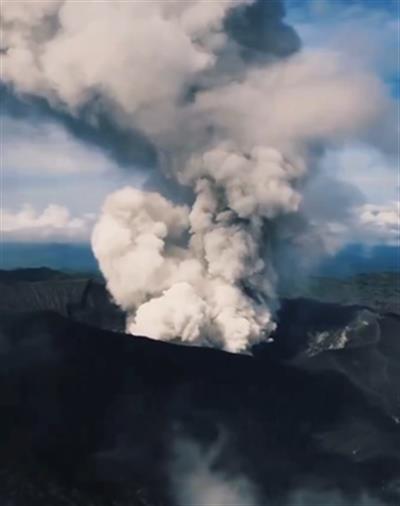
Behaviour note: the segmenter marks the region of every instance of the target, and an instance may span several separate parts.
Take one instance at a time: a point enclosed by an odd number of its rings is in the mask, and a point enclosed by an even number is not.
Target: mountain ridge
[[[32,309],[20,298],[18,311],[8,311],[4,301],[0,314],[0,434],[0,504],[19,506],[39,506],[177,506],[174,482],[182,482],[192,465],[208,466],[207,454],[216,456],[209,473],[224,477],[228,487],[247,480],[254,485],[261,505],[294,506],[294,496],[318,497],[324,504],[335,498],[335,504],[395,506],[400,502],[400,406],[398,395],[400,384],[400,316],[380,314],[359,305],[346,306],[303,299],[284,300],[278,316],[278,330],[271,341],[253,348],[250,354],[238,355],[219,350],[160,342],[146,337],[126,335],[112,325],[115,308],[100,282],[85,279],[78,280],[79,298],[68,302],[68,296],[77,292],[63,290],[66,312],[54,310],[45,297]],[[72,278],[17,282],[7,285],[38,286],[63,285],[69,288]],[[178,464],[183,457],[184,471]]]

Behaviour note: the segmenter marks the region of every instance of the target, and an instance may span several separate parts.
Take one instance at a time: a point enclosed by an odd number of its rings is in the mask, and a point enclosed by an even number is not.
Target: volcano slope
[[[205,348],[186,347],[100,329],[71,317],[41,308],[34,311],[3,311],[0,338],[0,505],[19,506],[115,506],[219,504],[233,506],[222,491],[243,489],[243,483],[251,485],[251,496],[236,495],[238,505],[396,505],[400,503],[400,321],[396,315],[378,315],[365,308],[313,302],[301,299],[284,303],[274,342],[255,348],[250,355],[236,355]],[[219,482],[217,495],[199,495],[197,477],[203,477],[205,467],[209,478],[199,481],[204,489],[215,487],[215,476]]]

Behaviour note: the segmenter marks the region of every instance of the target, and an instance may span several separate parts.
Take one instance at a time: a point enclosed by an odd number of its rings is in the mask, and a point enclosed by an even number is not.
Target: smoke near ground
[[[192,439],[182,438],[175,440],[172,463],[170,467],[172,495],[178,506],[258,506],[259,500],[257,489],[244,475],[230,475],[218,467],[218,461],[224,443],[223,438],[209,448]]]
[[[192,438],[182,436],[174,439],[171,463],[169,467],[171,492],[174,503],[178,506],[320,506],[385,506],[381,500],[366,493],[346,495],[340,491],[319,486],[289,491],[279,499],[266,496],[256,484],[243,473],[233,473],[227,471],[227,465],[223,455],[225,446],[229,444],[229,439],[220,435],[219,439],[209,446]],[[268,475],[261,487],[268,488]]]
[[[85,3],[77,6],[73,1],[7,3],[3,10],[4,81],[18,92],[45,97],[52,105],[75,114],[89,110],[89,121],[96,122],[96,114],[106,112],[117,124],[142,133],[156,148],[162,175],[172,181],[177,198],[172,201],[165,199],[162,186],[152,193],[128,187],[109,195],[93,233],[92,246],[113,298],[128,313],[127,330],[164,340],[180,339],[187,343],[212,345],[234,352],[244,351],[273,332],[279,277],[276,255],[295,244],[299,249],[299,256],[332,248],[332,232],[328,226],[308,216],[305,187],[318,171],[319,158],[325,146],[334,146],[349,139],[368,139],[378,123],[384,128],[392,118],[386,88],[367,67],[353,64],[334,51],[301,51],[297,33],[284,23],[284,8],[280,1],[229,0],[225,2],[175,1]],[[182,188],[191,196],[177,205]]]

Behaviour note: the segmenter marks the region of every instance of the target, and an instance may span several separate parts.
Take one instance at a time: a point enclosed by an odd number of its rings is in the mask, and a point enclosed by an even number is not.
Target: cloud
[[[400,202],[393,202],[386,205],[380,205],[366,204],[354,211],[355,219],[359,224],[359,230],[355,230],[367,244],[386,244],[396,246],[400,245]]]
[[[362,244],[366,246],[375,246],[380,245],[395,246],[399,246],[400,242],[400,211],[398,202],[394,202],[382,205],[377,205],[366,203],[359,205],[355,205],[347,210],[346,215],[341,219],[333,216],[320,221],[314,221],[309,237],[305,239],[306,243],[315,240],[315,235],[323,240],[325,244],[325,249],[332,254],[336,253],[345,246],[349,244]]]
[[[88,239],[95,216],[88,214],[78,217],[73,217],[67,208],[59,205],[51,204],[41,211],[38,211],[28,204],[27,204],[18,211],[13,212],[5,209],[1,209],[2,236],[2,240],[11,241],[84,241]]]
[[[113,158],[106,146],[86,141],[85,136],[81,136],[79,131],[73,133],[60,119],[56,120],[40,114],[30,114],[29,109],[22,115],[1,115],[0,119],[2,132],[0,160],[3,180],[3,207],[15,209],[29,202],[35,210],[42,208],[49,202],[53,202],[79,215],[98,211],[105,197],[113,189],[127,183],[142,187],[149,173],[132,163],[129,170],[124,170]]]
[[[334,2],[318,0],[301,3],[300,9],[296,4],[290,3],[289,15],[305,45],[312,47],[324,47],[339,51],[357,64],[374,69],[386,78],[391,76],[399,71],[399,64],[396,53],[397,34],[399,27],[399,20],[387,1],[377,2]],[[396,8],[394,1],[392,7]]]
[[[396,1],[391,6],[389,2],[337,1],[333,2],[317,0],[297,4],[292,2],[289,9],[291,21],[294,25],[306,47],[336,53],[352,67],[356,67],[377,76],[386,83],[388,93],[394,97],[398,97],[398,77],[400,69],[400,63],[398,57],[398,35],[400,27],[397,12]],[[384,151],[396,156],[398,149],[397,128],[398,106],[398,99],[394,98],[380,122],[371,129],[368,140],[370,144],[378,146]]]
[[[351,184],[356,188],[364,195],[367,202],[381,205],[398,198],[399,192],[399,177],[396,156],[390,156],[386,155],[379,150],[366,144],[347,144],[340,149],[332,150],[327,150],[321,164],[325,173],[330,175],[340,180]]]
[[[35,174],[42,176],[91,172],[99,174],[104,172],[117,170],[118,166],[99,148],[87,144],[74,137],[60,124],[47,121],[36,121],[26,118],[22,120],[3,115],[0,119],[2,131],[1,146],[1,163],[4,171],[13,171],[22,173]]]

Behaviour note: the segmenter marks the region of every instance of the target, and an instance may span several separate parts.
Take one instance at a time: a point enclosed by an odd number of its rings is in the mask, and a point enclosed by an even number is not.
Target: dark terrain
[[[25,270],[0,273],[1,294],[0,309],[0,506],[176,506],[176,449],[182,441],[195,441],[201,448],[218,448],[212,471],[231,479],[243,475],[257,487],[260,506],[311,506],[310,502],[291,502],[293,492],[318,492],[321,502],[312,506],[339,506],[328,500],[332,493],[341,498],[340,506],[400,505],[400,319],[395,295],[398,285],[386,277],[379,304],[373,303],[379,283],[359,293],[375,293],[373,298],[346,299],[346,305],[299,298],[283,301],[274,342],[253,348],[251,355],[235,355],[211,349],[180,346],[122,334],[124,315],[112,304],[101,281],[47,270]],[[392,290],[390,307],[386,305],[386,290]]]
[[[400,272],[383,272],[379,273],[374,273],[353,275],[345,278],[315,276],[310,278],[304,283],[292,286],[284,291],[283,296],[290,298],[305,297],[303,298],[314,299],[323,302],[338,303],[344,305],[356,304],[366,306],[380,312],[386,313],[390,312],[400,315]]]
[[[118,331],[124,331],[125,316],[112,302],[105,288],[104,283],[100,277],[92,277],[82,274],[67,274],[47,268],[32,269],[28,268],[10,271],[0,271],[0,290],[2,295],[0,299],[0,315],[8,316],[28,312],[53,311],[61,315],[81,322],[85,322],[100,328]]]

